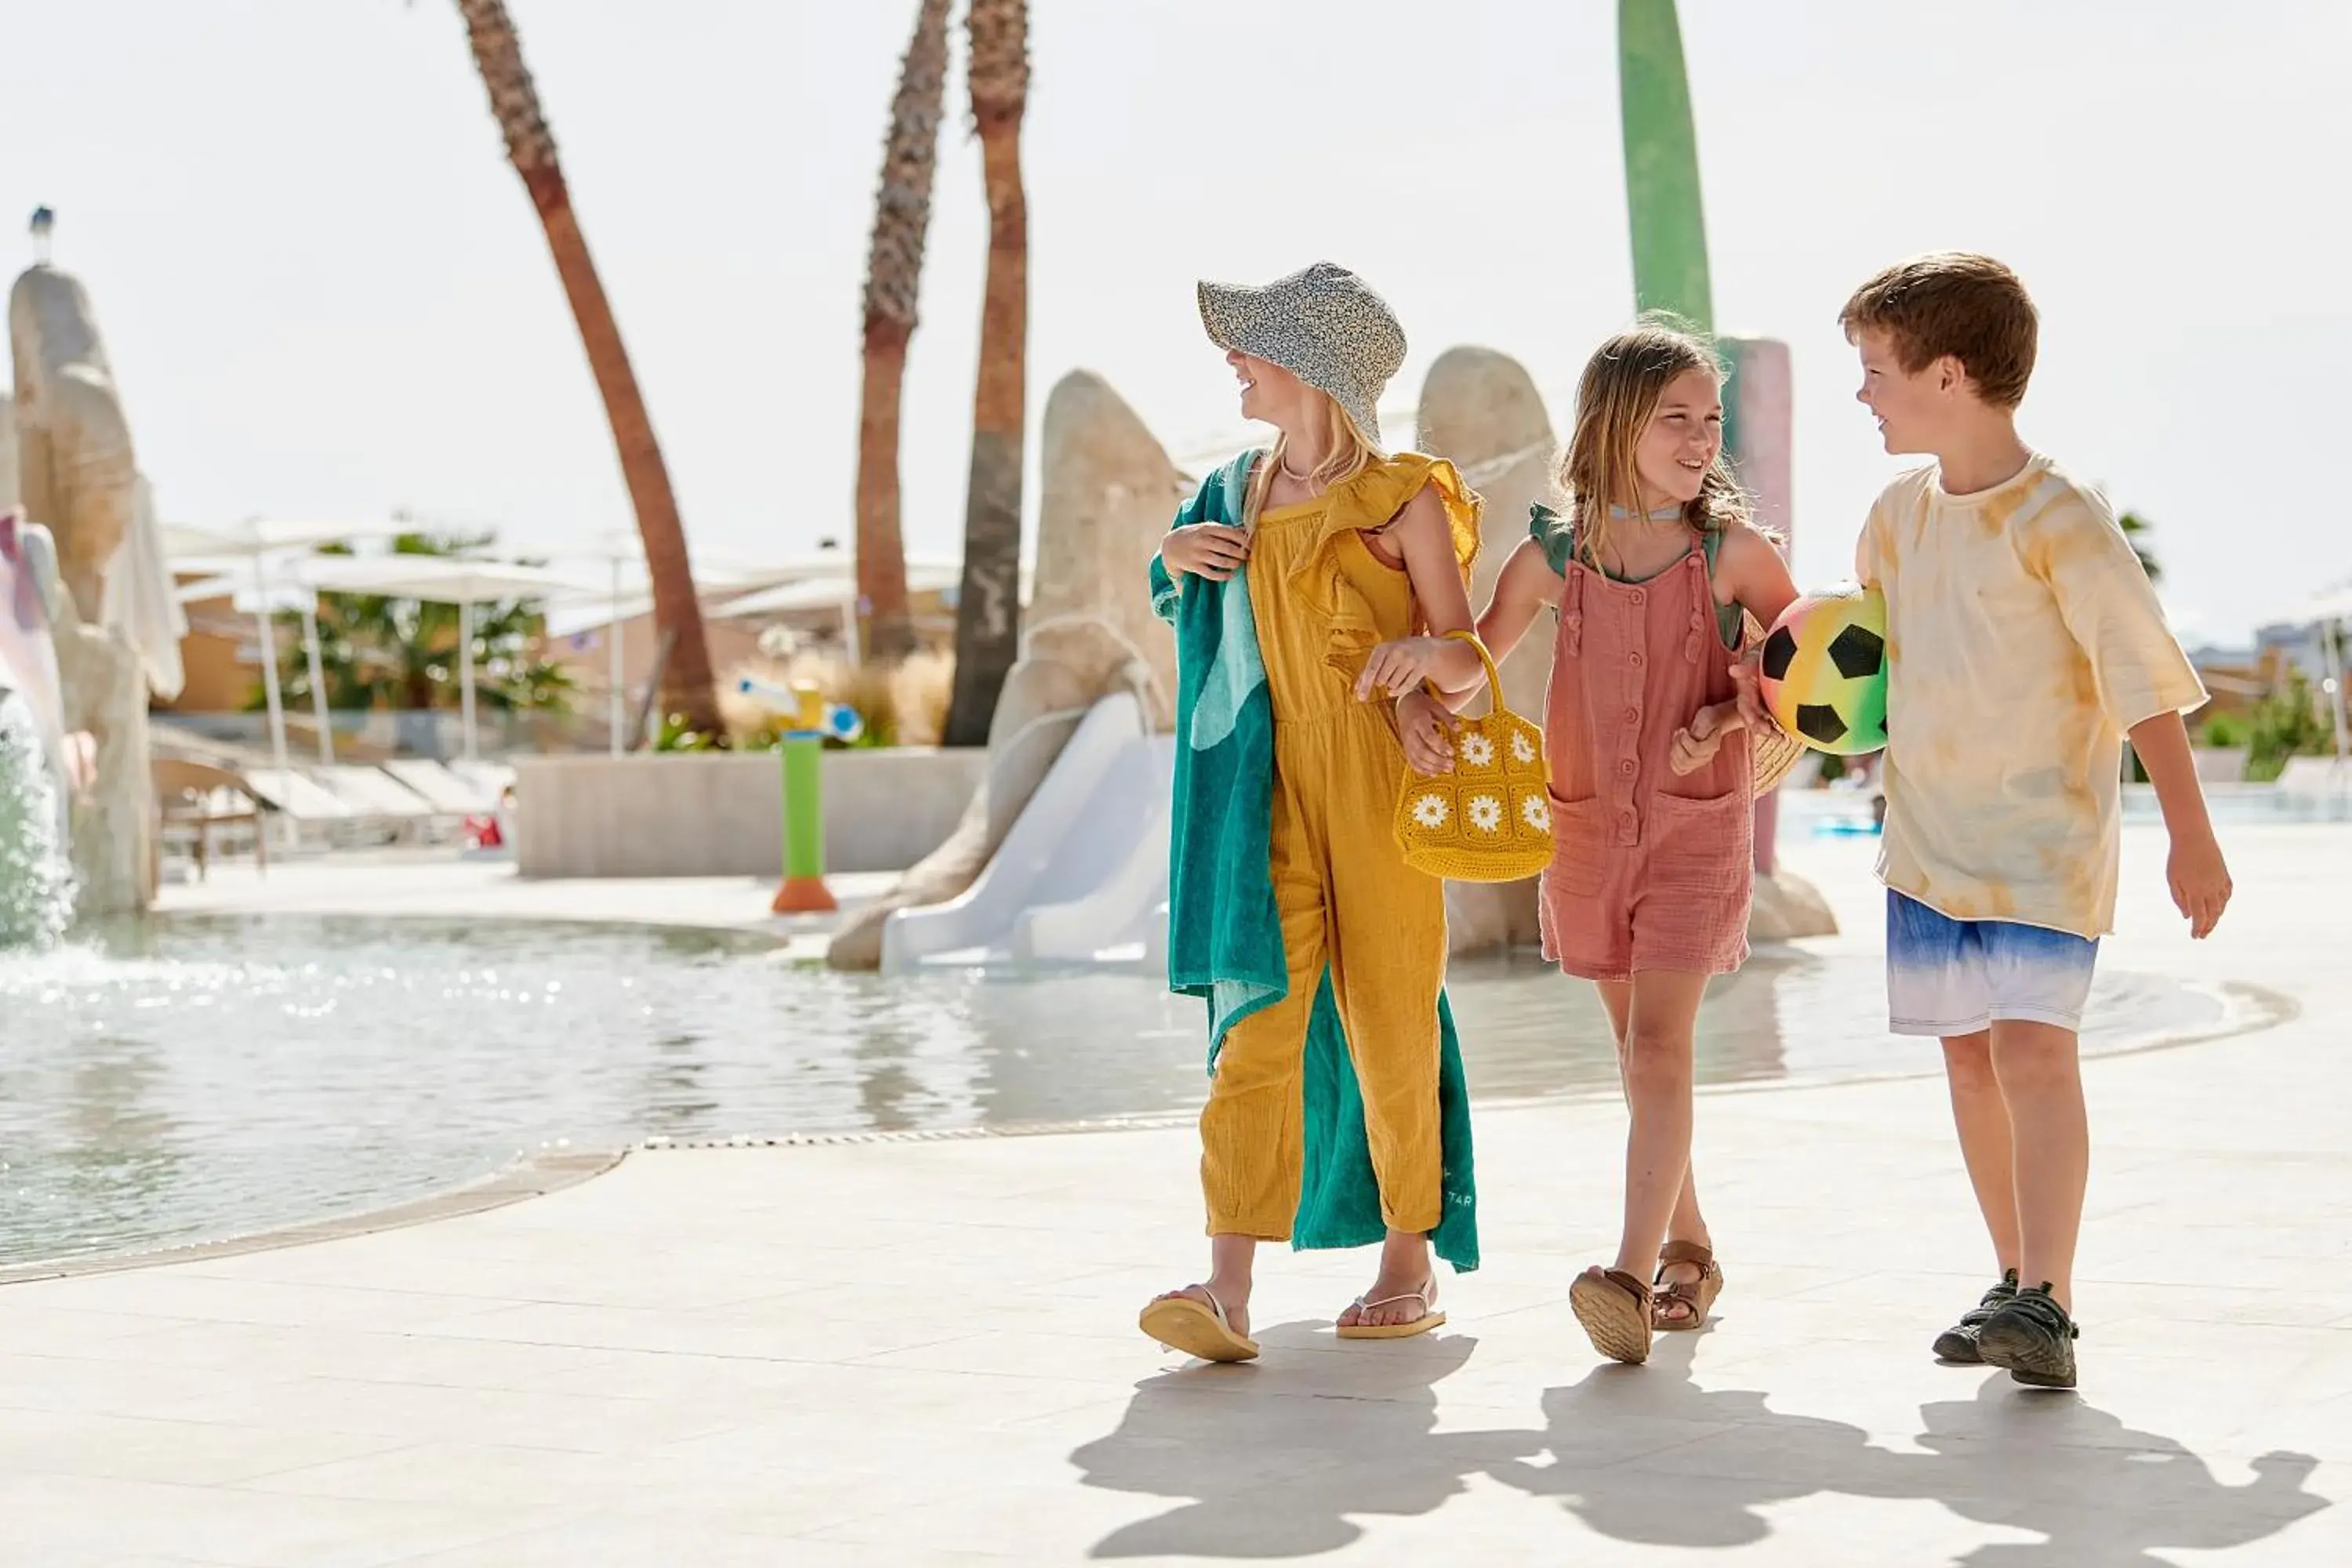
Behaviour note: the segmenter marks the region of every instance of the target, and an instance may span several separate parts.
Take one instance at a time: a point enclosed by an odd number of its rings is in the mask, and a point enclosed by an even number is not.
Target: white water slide
[[[881,965],[884,974],[901,974],[929,967],[1150,966],[1163,962],[1174,738],[1150,733],[1136,697],[1122,693],[1100,699],[1086,714],[982,875],[963,894],[945,904],[895,911],[884,926]]]

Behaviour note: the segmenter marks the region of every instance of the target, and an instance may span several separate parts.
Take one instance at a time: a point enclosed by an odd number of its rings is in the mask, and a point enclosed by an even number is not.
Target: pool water
[[[419,1198],[550,1146],[613,1149],[642,1141],[1085,1121],[1194,1110],[1203,1096],[1203,1010],[1134,975],[882,980],[787,963],[753,935],[569,923],[184,915],[101,930],[78,946],[0,957],[0,1266],[219,1238]],[[1697,1067],[1702,1084],[1823,1079],[1933,1068],[1935,1047],[1886,1037],[1876,959],[1769,952],[1716,986],[1700,1021]],[[1615,1092],[1613,1050],[1593,994],[1531,957],[1457,963],[1451,980],[1474,1094],[1485,1098]],[[2156,975],[2102,973],[2086,1049],[2112,1049],[2220,1018],[2220,1001]]]
[[[2342,786],[2332,790],[2284,790],[2270,784],[2208,784],[2202,787],[2210,816],[2219,827],[2352,822],[2352,774]],[[1853,787],[1790,789],[1780,796],[1780,831],[1782,843],[1795,846],[1809,837],[1874,837],[1877,832],[1868,796]],[[2121,820],[2129,826],[2160,826],[2162,815],[2151,785],[2125,784],[2120,795]]]

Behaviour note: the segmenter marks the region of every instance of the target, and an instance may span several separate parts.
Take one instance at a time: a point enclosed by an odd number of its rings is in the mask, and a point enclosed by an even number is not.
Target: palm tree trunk
[[[517,34],[503,0],[457,0],[476,59],[513,163],[542,225],[610,424],[646,555],[657,626],[675,637],[676,648],[662,682],[666,706],[690,728],[710,735],[723,732],[685,534],[667,468],[620,332],[570,199],[552,137],[521,54]]]
[[[1026,0],[971,0],[967,17],[972,112],[982,146],[991,225],[958,616],[954,684],[943,740],[949,745],[985,745],[1000,689],[1020,650],[1019,564],[1025,428],[1026,211],[1018,146],[1027,89]]]
[[[877,193],[864,303],[864,359],[856,503],[856,586],[866,624],[866,654],[887,662],[902,658],[915,647],[908,605],[900,507],[898,442],[902,379],[908,345],[917,324],[917,304],[936,166],[938,130],[943,108],[948,0],[919,0],[914,31],[902,62]]]
[[[856,487],[857,531],[855,571],[857,593],[865,621],[864,657],[887,662],[903,659],[914,647],[900,521],[898,455],[903,379],[912,326],[884,316],[868,318],[864,337],[858,460]]]

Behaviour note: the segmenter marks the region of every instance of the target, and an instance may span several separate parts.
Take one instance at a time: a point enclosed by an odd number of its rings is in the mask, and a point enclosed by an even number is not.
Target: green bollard
[[[782,879],[771,909],[776,915],[833,912],[838,905],[825,885],[821,773],[824,735],[814,730],[786,732],[782,741]]]
[[[785,715],[787,726],[781,738],[782,877],[771,910],[779,915],[832,912],[838,906],[825,885],[822,799],[822,755],[826,707],[814,682],[798,681],[781,690],[747,679],[740,684],[747,694],[763,697]]]

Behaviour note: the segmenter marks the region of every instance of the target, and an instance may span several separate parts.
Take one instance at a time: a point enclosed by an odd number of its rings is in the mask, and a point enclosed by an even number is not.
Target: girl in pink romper
[[[1571,1304],[1600,1352],[1628,1363],[1646,1359],[1653,1331],[1698,1328],[1723,1285],[1690,1176],[1696,1015],[1709,976],[1734,971],[1746,960],[1752,861],[1752,767],[1737,695],[1749,673],[1741,647],[1742,610],[1768,627],[1797,595],[1776,543],[1749,521],[1746,500],[1722,462],[1721,367],[1708,345],[1681,331],[1646,323],[1604,342],[1584,370],[1562,485],[1570,499],[1565,519],[1538,506],[1530,535],[1507,562],[1477,629],[1495,658],[1507,657],[1545,606],[1559,618],[1545,715],[1555,852],[1541,891],[1545,952],[1568,973],[1596,982],[1614,1028],[1630,1117],[1623,1233],[1613,1265],[1588,1268],[1571,1289]],[[1461,707],[1475,686],[1402,704],[1399,717],[1409,761],[1431,774],[1451,768],[1444,710]]]

